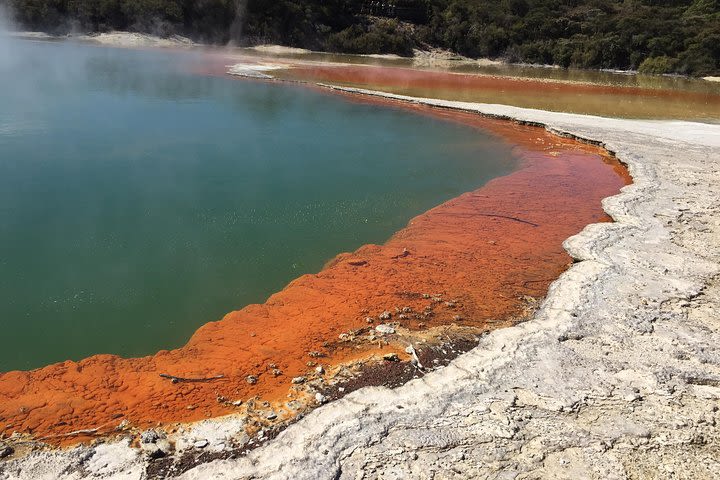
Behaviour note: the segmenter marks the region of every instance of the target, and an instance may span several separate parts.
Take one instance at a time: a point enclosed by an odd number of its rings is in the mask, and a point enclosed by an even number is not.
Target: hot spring
[[[120,50],[57,42],[1,41],[0,56],[0,301],[0,371],[35,368],[49,363],[101,353],[136,356],[182,345],[199,326],[249,304],[261,302],[300,275],[317,271],[339,252],[350,251],[366,243],[382,243],[416,215],[513,170],[517,163],[508,145],[471,127],[401,110],[361,103],[295,86],[234,80],[195,74],[203,59],[196,53]]]

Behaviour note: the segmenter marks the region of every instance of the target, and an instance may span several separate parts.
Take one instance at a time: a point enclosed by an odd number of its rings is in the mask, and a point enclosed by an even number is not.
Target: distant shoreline
[[[413,56],[401,56],[394,54],[352,54],[311,50],[274,44],[263,44],[246,47],[222,46],[198,43],[189,38],[178,35],[164,37],[144,33],[123,31],[93,32],[77,34],[55,35],[39,31],[17,31],[9,33],[12,37],[34,40],[65,40],[78,41],[120,48],[200,48],[225,49],[243,51],[253,51],[264,54],[280,56],[287,55],[297,56],[312,55],[341,56],[387,60],[411,61],[419,67],[447,69],[462,66],[505,66],[543,70],[567,70],[583,72],[601,72],[618,75],[633,76],[639,75],[638,70],[602,69],[581,69],[577,68],[567,69],[558,65],[523,63],[517,63],[485,58],[468,58],[449,51],[438,49],[428,50],[415,50]],[[644,74],[649,77],[670,78],[682,78],[712,82],[720,82],[720,77],[713,76],[697,77],[688,75],[672,74],[652,75]]]

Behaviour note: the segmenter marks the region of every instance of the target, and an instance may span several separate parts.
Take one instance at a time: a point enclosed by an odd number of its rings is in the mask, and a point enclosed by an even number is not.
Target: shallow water
[[[553,111],[625,118],[660,119],[678,119],[720,123],[720,87],[710,82],[700,80],[653,78],[656,82],[644,82],[648,77],[632,76],[621,76],[626,82],[611,83],[601,80],[604,72],[586,72],[586,80],[575,80],[567,70],[567,78],[547,76],[527,77],[511,69],[503,70],[498,67],[496,73],[480,75],[458,74],[439,71],[402,68],[379,68],[375,66],[325,65],[313,65],[309,64],[273,73],[282,78],[357,87],[403,95],[472,102],[500,104]],[[538,69],[551,73],[553,69]]]
[[[611,86],[633,87],[662,90],[669,90],[706,93],[720,95],[720,84],[698,78],[670,75],[651,75],[620,71],[581,69],[505,63],[487,64],[483,60],[475,61],[469,59],[454,61],[435,62],[428,60],[401,57],[341,54],[320,52],[273,54],[248,48],[236,49],[244,55],[259,57],[275,57],[281,59],[370,66],[410,68],[432,71],[487,75],[511,78],[537,79]]]
[[[272,73],[279,78],[344,85],[404,95],[483,103],[493,103],[562,112],[625,118],[658,119],[676,119],[720,123],[720,83],[690,77],[632,74],[625,72],[554,68],[500,63],[492,64],[469,60],[436,62],[409,58],[394,58],[324,53],[272,54],[251,49],[228,50],[264,60],[280,60],[300,67]]]
[[[512,170],[516,163],[509,146],[475,129],[403,111],[358,103],[302,88],[191,75],[203,57],[194,53],[129,51],[66,44],[0,40],[0,225],[0,371],[31,368],[101,352],[135,356],[181,345],[198,326],[251,303],[260,302],[301,274],[317,271],[338,252],[353,250],[364,243],[381,243],[417,214]]]

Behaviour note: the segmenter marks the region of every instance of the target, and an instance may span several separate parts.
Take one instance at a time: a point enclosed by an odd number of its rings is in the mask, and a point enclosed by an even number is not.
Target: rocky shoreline
[[[719,329],[713,314],[720,300],[720,272],[717,186],[720,127],[686,122],[627,121],[520,109],[511,107],[416,99],[344,88],[350,94],[373,95],[544,125],[553,132],[603,144],[629,166],[636,183],[602,203],[617,223],[592,224],[565,244],[577,263],[553,284],[546,300],[532,321],[483,335],[478,346],[440,370],[395,389],[376,387],[362,389],[311,413],[264,445],[238,458],[213,457],[209,450],[202,463],[184,473],[183,478],[415,478],[524,477],[611,478],[681,476],[708,478],[718,469],[718,399],[720,395]],[[147,472],[144,458],[126,441],[58,451],[39,451],[0,466],[0,478],[104,477],[145,478]],[[217,419],[195,425],[207,439],[241,427],[229,419]]]
[[[488,334],[479,345],[440,371],[393,390],[380,388],[362,391],[318,410],[245,459],[202,465],[186,473],[182,478],[713,478],[720,469],[720,401],[720,325],[716,316],[720,308],[720,206],[717,180],[720,176],[720,126],[681,122],[628,121],[526,110],[510,107],[408,98],[349,89],[353,92],[470,111],[542,125],[557,133],[603,144],[629,167],[635,183],[602,203],[616,223],[591,225],[564,244],[577,263],[554,284],[534,320]]]

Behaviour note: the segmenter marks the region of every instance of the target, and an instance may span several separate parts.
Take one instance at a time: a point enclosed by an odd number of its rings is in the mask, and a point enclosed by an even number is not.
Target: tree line
[[[499,58],[515,62],[539,63],[582,68],[633,69],[648,73],[676,73],[694,75],[711,75],[720,72],[720,0],[292,0],[0,0],[8,5],[19,23],[25,28],[51,32],[124,30],[147,32],[161,35],[182,34],[202,42],[239,44],[276,43],[303,48],[352,53],[392,53],[410,56],[414,48],[440,47],[471,57]]]

